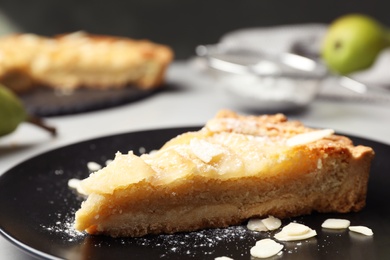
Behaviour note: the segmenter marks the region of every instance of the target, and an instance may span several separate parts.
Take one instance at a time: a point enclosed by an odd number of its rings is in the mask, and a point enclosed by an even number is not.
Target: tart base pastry
[[[354,146],[349,138],[333,134],[333,129],[314,129],[303,126],[300,122],[290,121],[283,115],[243,116],[223,109],[199,131],[184,133],[167,142],[160,150],[139,156],[130,152],[126,154],[117,153],[115,159],[106,167],[94,173],[80,182],[80,190],[88,196],[76,213],[75,228],[93,234],[104,234],[112,236],[142,236],[148,234],[170,233],[228,226],[240,223],[252,217],[262,217],[270,215],[280,218],[284,218],[317,212],[342,212],[359,211],[365,206],[365,202],[370,165],[374,152],[371,148],[363,146]]]
[[[173,51],[167,46],[146,40],[135,40],[123,37],[88,34],[84,32],[77,32],[69,34],[60,35],[53,37],[45,37],[32,34],[17,34],[0,37],[0,82],[17,92],[27,91],[37,86],[42,86],[69,91],[80,87],[101,89],[110,88],[120,88],[131,84],[140,88],[147,89],[159,87],[163,81],[167,67],[173,59]]]

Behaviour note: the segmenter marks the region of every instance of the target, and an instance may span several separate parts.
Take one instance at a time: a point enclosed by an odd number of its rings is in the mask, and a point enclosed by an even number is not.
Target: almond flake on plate
[[[285,246],[271,239],[267,238],[263,239],[256,242],[255,246],[250,249],[250,253],[253,257],[262,258],[267,258],[278,254],[283,248]]]
[[[351,231],[362,234],[368,236],[373,236],[373,232],[370,228],[363,226],[350,226],[349,229]]]
[[[291,222],[291,223],[287,225],[278,233],[274,236],[277,240],[284,241],[291,241],[302,240],[313,237],[317,235],[316,231],[310,228],[309,227],[299,223]]]
[[[345,219],[337,219],[331,218],[324,221],[321,226],[322,228],[333,229],[345,229],[349,227],[350,225],[350,221]]]

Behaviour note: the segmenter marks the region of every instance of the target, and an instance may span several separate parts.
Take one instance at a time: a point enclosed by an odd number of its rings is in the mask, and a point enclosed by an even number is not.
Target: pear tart
[[[37,86],[44,86],[68,92],[81,87],[93,89],[121,88],[130,85],[143,89],[159,88],[164,80],[166,70],[173,58],[173,50],[167,46],[146,40],[135,40],[129,38],[90,34],[83,32],[76,32],[52,37],[45,37],[33,34],[20,34],[8,35],[0,38],[0,82],[19,93],[32,89]]]
[[[170,233],[228,226],[240,223],[251,217],[273,216],[283,218],[318,212],[348,212],[361,210],[365,204],[370,165],[375,152],[370,147],[354,146],[351,140],[346,137],[335,135],[331,129],[314,129],[306,127],[299,122],[289,121],[283,114],[255,116],[247,116],[239,115],[231,111],[222,110],[199,131],[184,133],[170,140],[159,150],[138,156],[131,151],[127,154],[117,153],[114,160],[104,168],[95,172],[80,182],[79,190],[88,196],[76,213],[75,229],[93,234],[104,234],[112,236],[142,236],[149,234]]]

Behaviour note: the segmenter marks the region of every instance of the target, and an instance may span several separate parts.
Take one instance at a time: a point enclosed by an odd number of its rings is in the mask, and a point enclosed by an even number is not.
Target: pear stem
[[[56,128],[46,125],[42,119],[38,117],[32,115],[28,115],[28,116],[26,121],[39,127],[49,132],[52,136],[56,136],[57,134]]]

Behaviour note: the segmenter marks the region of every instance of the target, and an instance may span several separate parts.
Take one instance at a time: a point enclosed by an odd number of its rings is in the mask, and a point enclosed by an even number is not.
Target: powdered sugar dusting
[[[56,217],[52,219],[55,221],[52,225],[43,225],[42,223],[41,227],[45,231],[49,232],[50,233],[55,233],[57,236],[60,235],[64,241],[73,242],[77,242],[83,239],[86,235],[87,234],[77,231],[74,227],[74,212],[63,218],[61,213],[54,214],[55,216]]]
[[[225,256],[229,256],[229,253],[241,252],[241,255],[247,255],[251,246],[264,235],[250,231],[244,226],[232,226],[227,228],[202,230],[195,232],[183,233],[168,235],[163,235],[148,237],[136,238],[131,240],[123,240],[123,244],[131,243],[150,248],[158,248],[165,252],[159,256],[162,258],[166,257],[168,258],[173,254],[183,255],[187,257],[199,257],[199,254],[206,255],[216,255],[218,251],[223,251]],[[245,245],[243,248],[243,241],[245,241]]]

